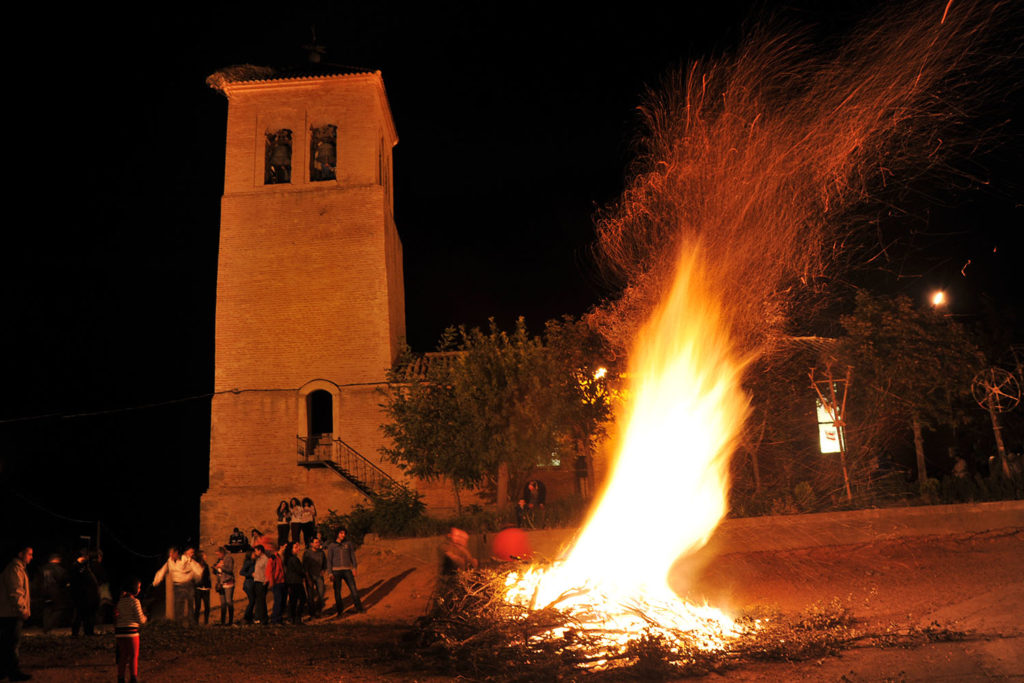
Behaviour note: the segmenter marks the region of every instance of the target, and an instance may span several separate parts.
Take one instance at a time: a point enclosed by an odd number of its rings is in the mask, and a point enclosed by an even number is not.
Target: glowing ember
[[[610,593],[602,585],[590,582],[575,590],[569,590],[543,606],[533,602],[542,591],[549,588],[559,579],[563,565],[558,565],[547,571],[534,567],[522,575],[512,572],[508,578],[506,599],[515,604],[555,607],[567,613],[584,628],[592,633],[599,630],[605,647],[610,648],[623,645],[644,631],[656,632],[678,642],[704,649],[717,649],[722,647],[727,639],[741,635],[741,629],[727,616],[715,608],[680,601],[671,591],[666,590],[657,595],[642,591],[631,597]],[[568,624],[551,630],[545,637],[559,638],[576,626]]]
[[[738,630],[730,619],[716,609],[682,603],[667,586],[668,569],[679,556],[703,547],[726,511],[728,457],[747,412],[747,400],[739,386],[741,364],[730,358],[730,345],[717,296],[710,289],[692,252],[681,265],[671,294],[640,333],[630,366],[632,404],[623,443],[607,489],[568,558],[546,572],[538,569],[510,579],[507,600],[532,607],[557,606],[591,627],[598,624],[614,641],[636,635],[652,625],[670,632],[683,632],[702,648],[718,647]]]

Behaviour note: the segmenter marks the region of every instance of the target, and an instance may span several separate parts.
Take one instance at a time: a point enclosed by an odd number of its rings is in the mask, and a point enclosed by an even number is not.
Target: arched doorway
[[[309,393],[306,397],[306,409],[308,423],[307,427],[309,455],[315,455],[317,460],[329,460],[333,433],[333,396],[326,390],[319,389]]]

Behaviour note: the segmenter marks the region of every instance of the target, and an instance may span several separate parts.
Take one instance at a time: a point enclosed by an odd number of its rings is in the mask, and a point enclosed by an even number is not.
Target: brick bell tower
[[[379,460],[381,414],[378,390],[405,337],[402,247],[393,218],[392,153],[397,137],[380,73],[317,66],[305,71],[281,72],[258,67],[232,67],[213,74],[207,82],[228,98],[224,193],[222,197],[215,332],[215,393],[212,403],[209,487],[201,501],[201,545],[207,547],[225,544],[233,527],[274,533],[279,500],[312,497],[321,516],[330,508],[343,512],[400,476],[396,468]]]

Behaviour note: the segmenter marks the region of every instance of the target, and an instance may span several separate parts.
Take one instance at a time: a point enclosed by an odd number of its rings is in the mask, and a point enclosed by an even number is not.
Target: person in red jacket
[[[287,597],[287,586],[285,579],[284,563],[282,557],[276,550],[268,549],[267,577],[268,586],[271,590],[273,595],[273,605],[270,624],[281,624]]]

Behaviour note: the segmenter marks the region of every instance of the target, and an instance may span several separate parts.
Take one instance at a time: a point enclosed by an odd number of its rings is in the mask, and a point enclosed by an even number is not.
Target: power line
[[[153,403],[143,404],[105,410],[75,413],[54,413],[16,418],[12,418],[0,420],[0,424],[5,424],[40,420],[57,418],[64,419],[71,419],[134,411],[187,402],[200,399],[210,398],[216,393],[226,393],[224,392],[214,392]]]
[[[70,413],[53,413],[15,418],[0,419],[0,424],[7,424],[57,418],[62,419],[73,419],[135,411],[211,398],[215,395],[267,392],[291,392],[298,391],[299,387],[294,388],[244,389],[234,389],[211,392],[158,402],[128,406],[104,410]],[[336,384],[339,388],[344,387],[369,386],[379,386],[387,384],[386,382],[353,382],[355,383]]]
[[[149,554],[141,553],[130,547],[115,534],[109,525],[101,520],[86,520],[74,518],[56,512],[34,501],[18,491],[11,490],[9,491],[30,505],[54,517],[62,520],[80,524],[99,525],[121,548],[138,557],[146,559],[157,559],[162,557],[162,554]]]

